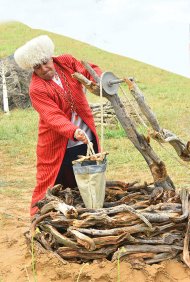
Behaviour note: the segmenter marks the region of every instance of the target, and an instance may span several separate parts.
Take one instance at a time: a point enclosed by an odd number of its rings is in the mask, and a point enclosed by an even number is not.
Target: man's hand
[[[85,86],[85,89],[86,87],[89,91],[98,96],[100,95],[100,89],[99,85],[92,81],[87,79],[85,76],[80,73],[76,72],[73,75],[72,73],[72,77],[76,79],[80,82],[81,82],[81,84]]]
[[[80,129],[77,129],[74,134],[74,138],[78,140],[79,141],[81,141],[85,144],[89,143],[88,142],[88,138],[87,140],[86,135],[84,131]]]

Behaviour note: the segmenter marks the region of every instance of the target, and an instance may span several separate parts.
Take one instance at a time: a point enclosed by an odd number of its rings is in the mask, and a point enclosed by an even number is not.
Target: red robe
[[[58,57],[53,58],[55,68],[61,80],[63,87],[66,90],[67,96],[63,89],[52,80],[48,81],[43,80],[34,73],[30,85],[30,96],[32,104],[35,109],[39,114],[39,125],[37,149],[37,181],[36,186],[33,192],[31,206],[31,216],[37,212],[37,207],[33,208],[32,207],[36,202],[44,198],[47,188],[53,187],[66,151],[68,139],[74,139],[74,133],[77,128],[74,124],[71,123],[71,104],[74,104],[74,109],[76,112],[88,126],[94,134],[96,138],[99,148],[99,143],[92,113],[83,90],[81,83],[70,76],[75,72],[80,72],[90,80],[94,80],[80,62],[70,55],[66,54]],[[100,76],[101,72],[100,70],[96,65],[91,65]],[[69,91],[71,95],[67,95]]]

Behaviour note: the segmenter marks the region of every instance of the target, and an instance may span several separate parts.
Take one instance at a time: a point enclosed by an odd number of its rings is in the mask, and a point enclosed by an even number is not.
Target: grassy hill
[[[33,29],[21,23],[14,22],[0,24],[0,58],[3,58],[14,53],[15,49],[19,47],[28,40],[34,37],[42,34],[46,34],[50,36],[56,45],[56,55],[63,53],[70,53],[79,59],[91,61],[97,64],[105,71],[111,71],[119,77],[131,76],[135,77],[149,104],[155,113],[162,127],[169,129],[175,133],[186,141],[190,139],[190,105],[189,100],[190,84],[190,80],[182,76],[174,74],[132,59],[107,52],[85,43],[57,34],[41,30]],[[2,152],[8,157],[9,161],[14,160],[20,165],[35,161],[35,147],[37,131],[37,114],[32,109],[28,110],[14,110],[9,117],[0,113],[0,144],[3,149]],[[105,138],[105,149],[110,152],[109,159],[108,177],[114,179],[133,180],[137,179],[146,180],[151,180],[151,176],[145,162],[130,142],[124,137],[118,138]],[[167,165],[169,174],[175,183],[182,187],[190,185],[189,165],[185,163],[181,165],[175,158],[171,158],[171,154],[175,155],[175,153],[167,144],[164,151],[157,143],[151,140],[151,144],[157,153]],[[98,99],[93,96],[89,96],[90,102]],[[126,86],[125,90],[129,93]]]

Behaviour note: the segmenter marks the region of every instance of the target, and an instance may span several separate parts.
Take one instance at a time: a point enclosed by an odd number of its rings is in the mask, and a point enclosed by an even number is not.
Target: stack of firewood
[[[105,102],[107,103],[103,103],[103,122],[104,126],[109,127],[109,128],[118,125],[119,122],[113,107],[110,102]],[[143,117],[141,113],[138,109],[138,107],[134,108],[135,104],[135,101],[133,101],[134,106],[132,108],[132,105],[126,101],[124,102],[123,100],[124,105],[128,112],[132,120],[136,125],[140,123],[140,119],[143,119]],[[99,103],[92,103],[94,104],[90,104],[90,108],[91,108],[96,126],[100,126],[101,124],[101,104]]]
[[[180,258],[183,251],[183,258],[186,257],[186,264],[188,260],[188,249],[189,231],[186,233],[188,218],[188,203],[189,193],[185,189],[178,193],[173,190],[166,191],[161,187],[155,187],[150,184],[139,185],[138,183],[126,183],[118,181],[107,181],[106,186],[106,193],[104,207],[100,209],[89,209],[85,208],[81,197],[78,188],[72,189],[69,188],[63,189],[61,185],[57,185],[52,188],[47,190],[46,197],[37,203],[39,210],[38,215],[32,224],[31,231],[31,236],[46,249],[52,251],[63,259],[76,262],[84,262],[106,258],[113,261],[120,259],[124,259],[131,262],[146,263],[150,264],[173,258]]]
[[[113,108],[109,102],[105,103],[103,103],[103,122],[104,126],[108,126],[113,125],[111,126],[118,124],[118,120],[115,113]],[[90,104],[90,105],[93,115],[96,126],[99,126],[101,123],[101,105],[100,103],[96,103],[94,104]]]

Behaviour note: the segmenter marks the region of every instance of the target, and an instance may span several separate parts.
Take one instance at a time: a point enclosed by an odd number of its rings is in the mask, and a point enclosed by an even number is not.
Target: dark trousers
[[[75,146],[67,149],[63,160],[58,174],[55,182],[55,186],[57,184],[62,184],[64,188],[70,187],[71,188],[77,187],[77,185],[74,174],[72,165],[72,161],[78,159],[77,155],[86,155],[87,151],[87,146],[86,144],[82,144],[82,145]],[[91,142],[93,142],[93,147],[96,154],[98,151],[97,143],[95,139]]]

